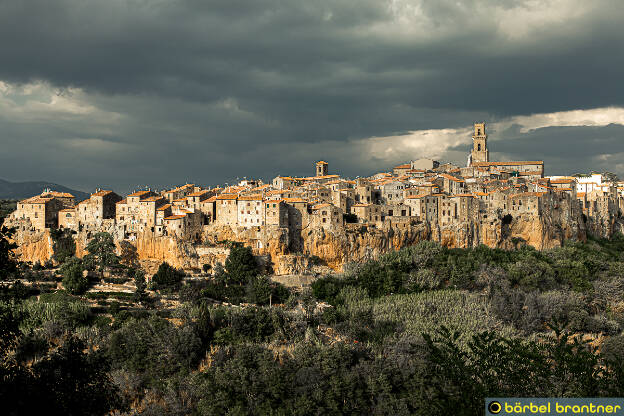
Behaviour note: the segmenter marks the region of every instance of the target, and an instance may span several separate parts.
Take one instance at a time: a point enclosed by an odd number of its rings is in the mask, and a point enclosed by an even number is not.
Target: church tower
[[[485,132],[485,123],[474,123],[474,135],[472,136],[473,142],[473,147],[471,153],[471,163],[480,162],[489,162],[489,151],[487,148],[487,135]]]
[[[324,161],[320,161],[316,163],[316,176],[324,176],[328,175],[328,163]]]

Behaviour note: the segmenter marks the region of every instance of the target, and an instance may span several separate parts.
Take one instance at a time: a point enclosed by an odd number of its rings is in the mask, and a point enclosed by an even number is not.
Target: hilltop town
[[[252,247],[277,274],[297,273],[310,268],[310,256],[333,269],[340,269],[347,261],[358,261],[423,240],[434,240],[451,247],[469,247],[479,245],[508,248],[524,244],[545,248],[561,245],[566,239],[585,240],[588,234],[607,237],[619,229],[624,202],[624,184],[596,174],[581,176],[545,176],[544,161],[490,161],[485,123],[475,123],[472,148],[466,168],[425,158],[395,166],[391,171],[353,180],[331,173],[327,161],[316,162],[315,175],[308,177],[277,176],[268,184],[253,180],[244,180],[234,186],[207,189],[191,184],[164,191],[141,190],[123,197],[111,190],[98,190],[87,199],[76,204],[72,194],[46,190],[41,194],[18,202],[16,210],[6,218],[5,225],[17,228],[18,254],[27,261],[44,261],[51,257],[49,229],[69,230],[79,243],[98,231],[110,232],[117,242],[126,241],[134,245],[141,260],[157,262],[165,259],[184,268],[198,268],[203,263],[214,263],[224,258],[223,241],[240,241]]]

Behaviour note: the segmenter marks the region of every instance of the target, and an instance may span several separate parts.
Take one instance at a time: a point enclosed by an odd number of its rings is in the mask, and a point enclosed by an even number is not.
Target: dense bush
[[[185,276],[184,272],[175,268],[166,262],[162,262],[157,271],[152,278],[152,284],[154,289],[159,290],[174,290],[179,289]]]
[[[225,264],[225,269],[227,272],[227,282],[234,284],[244,284],[258,273],[258,267],[250,247],[234,244],[230,249],[230,253],[227,258]]]

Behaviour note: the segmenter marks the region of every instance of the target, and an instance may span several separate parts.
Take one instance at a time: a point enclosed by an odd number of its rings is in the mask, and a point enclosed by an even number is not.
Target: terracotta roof
[[[187,215],[174,215],[164,218],[166,220],[175,220],[184,218]]]
[[[411,195],[406,197],[406,199],[419,199],[423,197],[429,196],[431,194],[420,194],[416,195]]]
[[[162,206],[157,208],[157,211],[164,211],[170,208],[171,208],[172,205],[170,204],[166,204]]]
[[[91,194],[91,196],[104,196],[112,193],[112,191],[110,190],[101,190],[95,193]]]
[[[216,196],[213,196],[204,201],[202,202],[212,203],[210,202],[215,202],[217,198]]]
[[[315,210],[332,206],[331,204],[327,203],[323,203],[312,206],[312,209]]]
[[[408,163],[406,164],[399,165],[394,167],[394,169],[410,169],[412,164]]]
[[[161,197],[159,196],[153,196],[146,198],[141,201],[142,202],[155,202],[161,199]]]
[[[70,193],[54,191],[47,191],[49,192],[44,192],[40,195],[43,197],[50,196],[54,197],[67,198],[75,198],[73,197],[75,196]]]
[[[544,162],[542,161],[510,161],[508,162],[473,162],[472,166],[478,167],[483,166],[512,166],[525,165],[542,164],[543,166]]]
[[[462,193],[464,194],[454,194],[449,197],[474,197],[474,194],[466,193]]]
[[[129,194],[128,197],[139,197],[144,195],[150,192],[151,191],[144,190],[143,191],[139,191]]]
[[[19,201],[19,203],[30,204],[44,204],[52,200],[52,197],[51,197],[34,196],[29,198]]]
[[[76,210],[73,208],[66,208],[68,209],[63,209],[58,212],[72,212]]]
[[[284,201],[288,203],[304,203],[309,202],[304,199],[300,198],[283,198]]]
[[[363,207],[368,207],[372,204],[356,204],[352,205],[352,208]]]
[[[127,200],[126,199],[122,199],[122,200],[117,202],[116,204],[126,204],[127,202]]]
[[[440,173],[442,174],[438,175],[449,180],[457,182],[465,182],[464,180],[444,173]]]
[[[575,179],[551,179],[550,182],[554,184],[567,184],[573,182],[575,182]]]
[[[191,193],[186,196],[189,197],[201,196],[209,192],[209,190],[199,190],[201,191]]]
[[[326,162],[321,160],[321,161],[316,162],[317,165],[321,164],[325,165],[329,164]]]
[[[217,196],[217,200],[236,200],[238,197],[238,195],[234,194],[221,194]]]

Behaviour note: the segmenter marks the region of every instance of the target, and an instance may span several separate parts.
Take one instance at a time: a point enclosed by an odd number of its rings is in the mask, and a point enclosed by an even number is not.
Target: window
[[[478,147],[477,150],[480,151],[481,151],[481,144],[479,143],[477,147]]]

